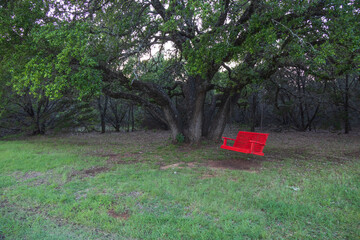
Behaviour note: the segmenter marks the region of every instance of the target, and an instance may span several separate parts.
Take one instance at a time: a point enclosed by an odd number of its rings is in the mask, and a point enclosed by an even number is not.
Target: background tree
[[[100,118],[101,126],[101,133],[105,133],[106,131],[106,116],[108,108],[109,97],[105,95],[106,96],[99,96],[97,100],[98,109]]]
[[[2,114],[0,120],[0,135],[4,135],[6,133],[24,133],[33,135],[44,134],[50,131],[65,131],[79,129],[77,128],[91,129],[95,118],[95,111],[89,104],[83,101],[79,101],[70,95],[64,96],[60,99],[52,100],[42,94],[40,96],[34,97],[30,94],[19,95],[9,90],[9,91],[1,97],[7,103],[2,106]]]
[[[116,132],[120,132],[120,128],[126,115],[127,106],[123,102],[122,100],[115,99],[109,98],[109,111],[106,117],[107,121],[108,122],[112,125]]]

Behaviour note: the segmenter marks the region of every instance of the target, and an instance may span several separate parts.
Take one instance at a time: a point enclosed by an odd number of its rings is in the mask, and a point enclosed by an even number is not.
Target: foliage
[[[188,142],[198,142],[202,135],[214,140],[220,137],[229,112],[229,102],[236,101],[237,95],[248,84],[266,81],[278,70],[285,67],[298,67],[321,80],[333,78],[354,71],[359,65],[359,7],[357,2],[330,1],[326,0],[302,1],[295,5],[292,1],[215,1],[211,0],[201,1],[100,1],[33,1],[5,2],[1,8],[1,15],[11,17],[6,19],[1,31],[2,36],[7,36],[1,42],[3,56],[1,60],[10,75],[6,82],[20,93],[29,91],[35,95],[39,92],[52,99],[59,99],[69,88],[81,98],[102,92],[112,97],[130,100],[139,104],[167,123],[175,140],[178,133],[183,134]],[[203,118],[205,104],[214,101],[219,101],[206,122]],[[177,97],[181,98],[183,110],[175,104]],[[153,54],[154,49],[159,49],[157,54]],[[224,76],[221,71],[226,71],[228,76]],[[209,100],[209,94],[215,98]]]
[[[185,139],[184,135],[180,134],[179,133],[176,137],[177,143],[181,143],[179,144],[184,143]]]

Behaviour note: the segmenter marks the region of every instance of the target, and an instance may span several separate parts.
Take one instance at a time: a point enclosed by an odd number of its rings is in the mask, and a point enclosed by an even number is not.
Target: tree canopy
[[[325,0],[303,1],[284,0],[280,1],[248,0],[145,0],[129,1],[125,0],[111,1],[106,0],[48,1],[4,1],[0,7],[2,22],[0,29],[2,74],[8,74],[6,82],[19,92],[28,91],[36,95],[40,92],[51,98],[59,98],[69,89],[80,97],[102,92],[111,97],[131,100],[143,106],[169,126],[174,140],[181,134],[188,142],[198,142],[202,136],[215,140],[221,137],[232,102],[238,101],[240,91],[248,84],[267,80],[281,68],[292,66],[297,67],[319,79],[329,79],[350,71],[359,71],[360,27],[360,7],[357,1],[333,1]]]

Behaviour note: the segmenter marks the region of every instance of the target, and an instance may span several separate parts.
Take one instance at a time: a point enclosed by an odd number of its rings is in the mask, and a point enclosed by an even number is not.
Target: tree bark
[[[172,140],[175,142],[178,135],[183,134],[183,130],[180,125],[178,119],[176,115],[174,115],[169,106],[165,106],[164,105],[163,110],[168,127],[170,129],[171,133]]]
[[[183,122],[185,122],[183,133],[186,142],[193,143],[197,143],[201,140],[203,124],[204,106],[207,90],[207,81],[199,76],[195,76],[193,77],[189,77],[187,81],[183,86],[183,91],[185,98],[185,103],[184,110],[185,108],[185,113],[183,117]]]
[[[98,98],[98,108],[100,113],[101,129],[101,133],[105,133],[106,131],[106,116],[108,101],[108,97],[109,96],[105,95],[104,103],[103,107],[101,101],[101,97]]]
[[[344,133],[347,134],[348,134],[350,129],[349,112],[349,74],[346,74],[345,80],[345,84],[344,101]]]
[[[192,115],[190,119],[189,126],[187,130],[185,135],[191,143],[197,143],[200,141],[202,134],[203,114],[204,104],[206,92],[200,92],[197,97],[195,102],[195,106],[194,106]]]
[[[296,83],[297,85],[297,95],[299,103],[300,121],[301,121],[300,126],[301,124],[301,131],[305,131],[306,130],[305,125],[305,118],[304,109],[303,104],[304,106],[304,101],[305,95],[303,95],[303,93],[302,89],[306,88],[305,87],[305,86],[301,84],[301,73],[299,69],[297,69]]]
[[[130,125],[131,117],[130,110],[131,112],[131,108],[129,105],[127,112],[127,132],[130,132]]]
[[[257,101],[257,94],[255,91],[252,96],[251,114],[251,132],[255,132],[256,120]]]
[[[204,118],[202,134],[204,137],[208,137],[210,129],[210,124],[212,123],[213,119],[213,117],[216,111],[216,107],[217,101],[221,95],[217,94],[219,95],[213,95],[212,98],[211,102],[207,109],[205,109],[206,111],[204,114]]]
[[[230,106],[231,98],[230,96],[224,96],[223,100],[217,112],[211,122],[211,124],[208,132],[207,139],[215,141],[219,141],[220,140],[225,128],[230,110]]]

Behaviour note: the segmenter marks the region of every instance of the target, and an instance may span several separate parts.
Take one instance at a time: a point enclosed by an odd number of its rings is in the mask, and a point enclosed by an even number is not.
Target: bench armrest
[[[225,137],[221,137],[225,140],[224,141],[223,145],[226,146],[227,142],[227,140],[231,140],[235,141],[236,140],[231,138]]]
[[[265,147],[266,144],[256,141],[251,140],[248,142],[253,143],[255,143],[260,145],[264,145]]]
[[[250,146],[251,152],[252,154],[254,152],[255,144],[258,144],[262,146],[265,146],[266,144],[256,141],[251,140],[249,141],[251,144],[251,148]]]

